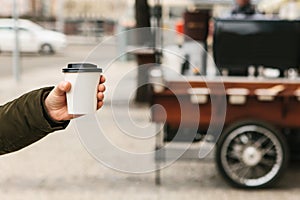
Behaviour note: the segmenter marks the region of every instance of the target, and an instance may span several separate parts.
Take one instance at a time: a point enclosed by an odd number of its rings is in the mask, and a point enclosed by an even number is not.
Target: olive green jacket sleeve
[[[16,151],[37,141],[53,131],[64,129],[68,125],[69,121],[59,122],[52,121],[48,115],[45,109],[44,105],[44,101],[47,96],[53,87],[43,88],[38,90],[32,91],[0,107],[0,155]]]

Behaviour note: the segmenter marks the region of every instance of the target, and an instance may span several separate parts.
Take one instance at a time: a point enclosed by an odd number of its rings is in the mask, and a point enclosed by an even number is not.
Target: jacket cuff
[[[48,113],[45,104],[45,100],[51,91],[55,87],[47,87],[42,89],[41,102],[43,114],[44,118],[46,119],[47,125],[51,130],[52,131],[60,130],[65,129],[68,125],[70,121],[69,120],[63,121],[57,121],[52,119]]]

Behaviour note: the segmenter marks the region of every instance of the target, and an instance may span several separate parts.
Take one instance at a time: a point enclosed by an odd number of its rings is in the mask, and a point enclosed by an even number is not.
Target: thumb
[[[61,96],[65,95],[66,92],[70,91],[71,87],[71,86],[70,82],[64,81],[61,82],[55,87],[53,91],[56,95]]]

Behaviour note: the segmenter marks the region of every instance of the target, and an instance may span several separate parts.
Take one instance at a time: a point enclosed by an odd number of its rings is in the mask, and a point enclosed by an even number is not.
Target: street
[[[21,67],[21,71],[25,73],[30,71],[33,70],[38,70],[41,68],[46,68],[56,66],[64,67],[68,62],[73,61],[80,61],[84,60],[85,56],[87,56],[87,52],[91,51],[93,47],[92,45],[71,45],[73,46],[68,46],[64,51],[54,55],[41,55],[33,53],[22,53],[20,59]],[[0,54],[0,59],[1,63],[0,74],[1,77],[6,76],[11,76],[12,74],[12,53],[6,52]]]
[[[155,186],[154,172],[138,174],[121,172],[105,166],[92,157],[84,145],[81,135],[76,128],[76,121],[72,121],[66,130],[57,132],[50,135],[38,142],[18,152],[6,155],[0,157],[0,167],[1,171],[0,182],[0,199],[7,200],[23,199],[37,200],[100,199],[128,199],[132,200],[137,199],[197,199],[246,200],[250,199],[295,200],[300,198],[300,163],[292,162],[279,182],[272,188],[260,190],[245,190],[233,188],[227,185],[217,172],[213,159],[182,161],[177,161],[161,171],[162,186]],[[11,53],[0,54],[1,65],[0,70],[0,103],[2,104],[32,89],[48,85],[54,85],[64,78],[61,70],[69,62],[83,62],[93,49],[95,45],[69,45],[65,51],[56,55],[42,56],[34,54],[30,55],[22,55],[22,77],[20,82],[16,83],[13,78],[11,68]],[[124,116],[124,120],[128,118],[128,106],[122,96],[135,91],[136,77],[135,71],[136,65],[134,61],[124,62],[114,61],[111,66],[105,71],[107,91],[105,105],[97,114],[98,120],[103,120],[107,137],[124,149],[142,149],[142,152],[154,149],[154,139],[140,141],[130,141],[123,136],[119,136],[120,132],[116,126],[116,121],[111,120],[111,104],[114,100],[119,103],[117,110],[120,119]],[[149,109],[144,105],[132,105],[129,110],[132,118],[143,125],[149,123]],[[106,47],[107,51],[98,54],[97,60],[107,60],[114,48]],[[112,93],[116,87],[124,87],[117,96]],[[108,148],[103,154],[111,154]],[[134,164],[139,166],[137,159]],[[122,79],[122,85],[118,84]],[[149,130],[154,127],[150,126]]]

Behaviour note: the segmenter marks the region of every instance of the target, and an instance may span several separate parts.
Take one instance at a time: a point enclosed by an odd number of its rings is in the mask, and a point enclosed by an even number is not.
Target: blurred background
[[[216,80],[220,76],[229,82],[233,81],[237,87],[245,87],[245,82],[254,77],[248,84],[267,81],[268,87],[289,82],[292,88],[284,97],[292,94],[294,99],[287,101],[280,97],[272,104],[254,102],[266,109],[262,113],[260,109],[253,118],[258,119],[266,113],[281,116],[279,122],[273,118],[268,121],[273,126],[279,125],[279,134],[275,131],[261,137],[244,135],[238,144],[228,147],[240,156],[234,164],[247,169],[254,168],[264,161],[263,151],[275,150],[266,166],[251,174],[253,182],[247,183],[248,171],[233,171],[233,176],[220,160],[229,157],[214,148],[204,159],[198,159],[199,145],[205,144],[206,131],[200,130],[196,134],[190,149],[182,158],[162,170],[143,174],[124,173],[105,166],[91,156],[78,135],[75,119],[67,129],[50,135],[38,142],[18,152],[0,157],[0,198],[5,199],[176,199],[299,199],[300,173],[298,159],[300,137],[298,131],[297,103],[295,97],[299,98],[298,92],[290,92],[300,88],[298,74],[299,68],[300,0],[251,0],[248,8],[252,13],[238,10],[238,0],[117,0],[0,0],[0,83],[0,103],[3,104],[33,89],[56,84],[64,78],[61,70],[67,63],[88,61],[95,62],[104,69],[107,80],[106,102],[104,108],[97,113],[98,120],[105,122],[108,138],[125,149],[140,151],[151,151],[158,147],[157,137],[152,137],[146,141],[134,141],[129,137],[119,136],[124,135],[111,118],[112,103],[116,105],[120,118],[128,119],[128,106],[131,118],[140,123],[151,124],[150,130],[155,128],[156,117],[150,108],[155,101],[159,102],[161,91],[148,84],[153,66],[164,65],[195,83],[203,81],[202,76]],[[171,141],[178,132],[172,124],[165,124],[161,141],[164,145]],[[179,149],[190,136],[189,129],[185,129],[173,149]],[[118,96],[113,93],[116,87],[122,87]],[[236,112],[246,112],[243,107],[238,107]],[[134,92],[128,101],[128,91]],[[152,163],[160,162],[157,158],[153,157]],[[294,109],[292,115],[288,117],[289,111]],[[257,142],[262,140],[261,146],[257,147]],[[295,107],[286,109],[287,104]],[[233,169],[235,165],[229,165],[229,169]],[[102,154],[110,155],[108,150]],[[268,171],[277,171],[270,175]],[[222,142],[227,141],[224,135]],[[134,164],[140,165],[137,159]]]

